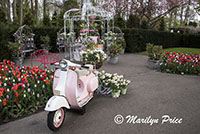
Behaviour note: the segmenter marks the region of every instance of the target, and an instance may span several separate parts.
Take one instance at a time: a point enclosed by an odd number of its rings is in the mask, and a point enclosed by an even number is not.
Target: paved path
[[[149,69],[146,66],[147,57],[145,56],[133,54],[127,54],[120,57],[118,65],[114,65],[104,64],[103,69],[112,73],[116,72],[124,75],[133,82],[129,85],[128,94],[117,99],[113,99],[109,97],[101,96],[95,97],[87,106],[87,111],[85,115],[81,116],[75,113],[68,113],[67,117],[61,129],[56,133],[63,134],[134,134],[200,134],[200,76],[181,75],[162,73]],[[5,124],[0,126],[0,133],[5,134],[49,134],[53,133],[48,129],[46,121],[46,112],[40,112],[40,113],[18,120]],[[125,117],[128,115],[134,115],[143,118],[150,117],[155,119],[159,119],[158,123],[151,126],[148,124],[127,124],[125,120],[120,126],[114,123],[113,119],[118,113]],[[168,124],[170,123],[161,124],[161,117],[166,114],[172,117],[183,118],[182,124]]]

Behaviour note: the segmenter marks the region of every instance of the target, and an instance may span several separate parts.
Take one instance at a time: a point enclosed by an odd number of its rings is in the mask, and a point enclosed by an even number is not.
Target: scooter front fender
[[[64,96],[54,96],[50,98],[47,103],[45,107],[45,111],[50,111],[48,112],[53,111],[54,111],[62,107],[64,107],[68,109],[70,109],[70,108],[69,104]]]

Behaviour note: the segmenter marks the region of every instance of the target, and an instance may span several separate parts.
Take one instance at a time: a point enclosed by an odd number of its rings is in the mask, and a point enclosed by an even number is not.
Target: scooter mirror
[[[65,60],[61,60],[59,64],[60,64],[61,69],[66,69],[67,65],[67,61]]]

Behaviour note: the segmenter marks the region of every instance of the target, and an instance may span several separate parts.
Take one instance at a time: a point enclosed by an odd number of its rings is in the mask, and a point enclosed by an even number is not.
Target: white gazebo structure
[[[81,9],[71,9],[65,12],[64,17],[64,26],[65,40],[66,38],[67,32],[67,28],[66,24],[67,20],[69,24],[69,32],[74,32],[74,22],[76,21],[80,21],[87,22],[89,29],[89,21],[90,21],[89,17],[95,17],[95,20],[92,21],[98,21],[101,23],[102,35],[102,39],[106,30],[106,32],[112,31],[110,30],[114,28],[114,14],[105,10],[101,7],[97,6],[93,6],[90,0],[84,0],[83,5]],[[70,46],[69,44],[70,50],[70,60],[73,60],[73,54],[75,42],[75,37],[72,37],[72,39],[70,42]],[[112,22],[111,26],[110,27],[111,20]]]

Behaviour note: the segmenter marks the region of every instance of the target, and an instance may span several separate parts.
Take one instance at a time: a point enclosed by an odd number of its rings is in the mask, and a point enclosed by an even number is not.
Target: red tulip
[[[6,99],[7,98],[3,99],[2,105],[5,106],[6,104]]]

